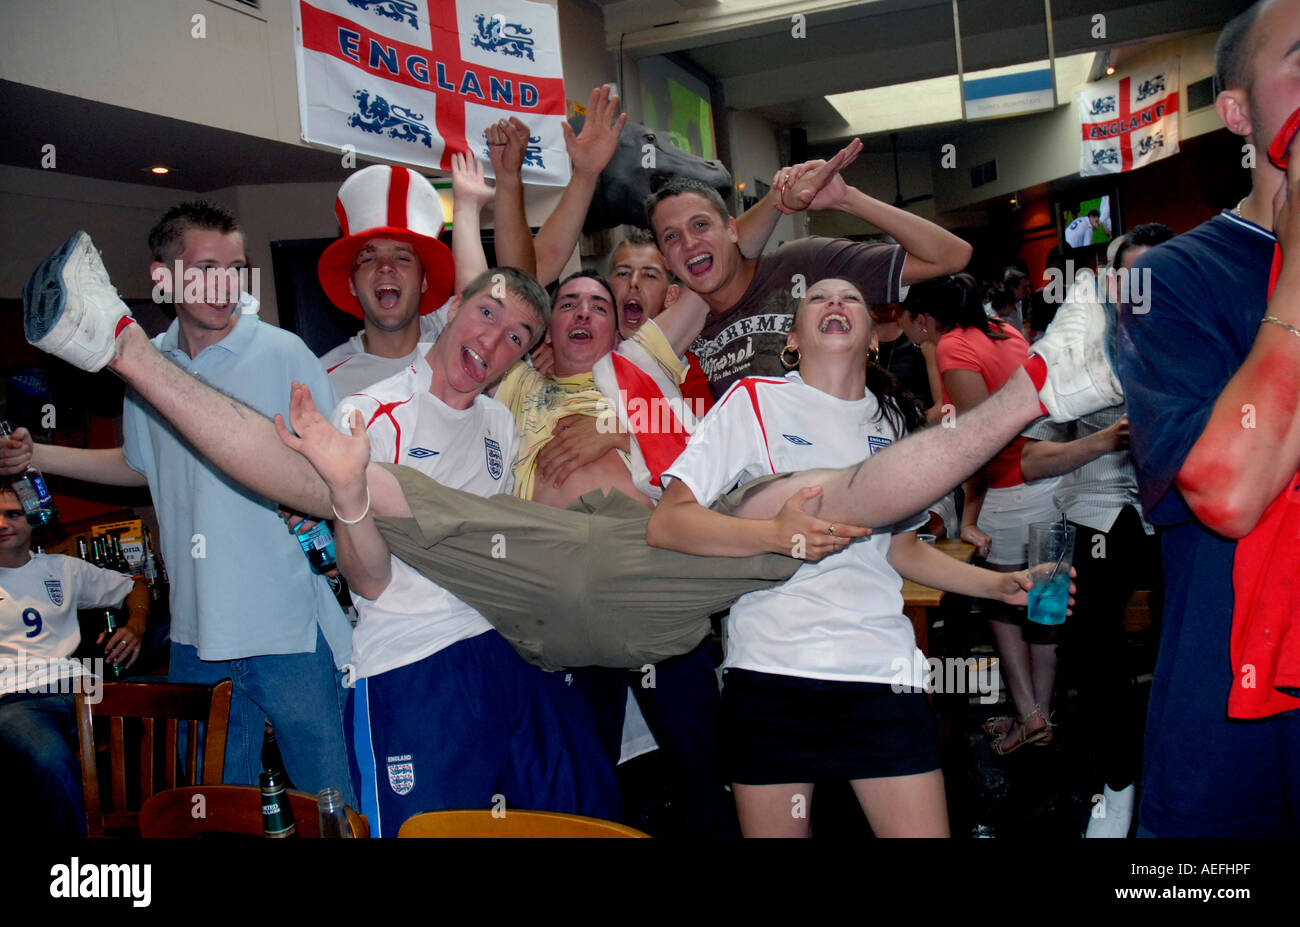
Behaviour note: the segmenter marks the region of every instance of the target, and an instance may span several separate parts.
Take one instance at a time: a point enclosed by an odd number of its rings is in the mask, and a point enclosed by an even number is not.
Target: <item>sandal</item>
[[[1019,725],[1020,737],[1015,744],[1008,748],[1003,747],[1009,731],[998,735],[993,742],[993,751],[1000,756],[1004,756],[1028,744],[1037,744],[1049,735],[1050,729],[1050,724],[1029,735],[1027,729],[1027,722],[1036,715],[1042,717],[1041,707],[1035,705],[1034,709],[1022,718],[1016,719],[1015,724]]]
[[[1054,732],[1058,725],[1054,721],[1055,713],[1052,713],[1046,717],[1046,725],[1043,731],[1043,737],[1033,742],[1036,746],[1043,747],[1050,746],[1054,739]]]
[[[980,728],[987,734],[995,737],[1009,733],[1011,729],[1017,722],[1017,718],[1007,715],[1002,716],[994,716],[985,720]]]

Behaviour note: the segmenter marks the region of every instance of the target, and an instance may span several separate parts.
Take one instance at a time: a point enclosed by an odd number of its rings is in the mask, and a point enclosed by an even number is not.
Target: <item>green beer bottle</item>
[[[290,802],[284,783],[284,775],[278,771],[263,770],[260,775],[260,784],[262,799],[262,819],[264,836],[271,838],[286,838],[298,836]]]
[[[102,537],[92,538],[91,546],[92,564],[104,569],[113,569],[110,558],[108,542]],[[119,627],[117,611],[111,608],[105,608],[104,616],[105,646]],[[105,674],[112,680],[122,679],[125,669],[105,658]]]

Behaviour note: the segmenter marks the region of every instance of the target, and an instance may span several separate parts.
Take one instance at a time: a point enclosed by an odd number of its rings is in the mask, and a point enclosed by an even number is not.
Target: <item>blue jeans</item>
[[[87,831],[80,767],[76,750],[77,733],[74,696],[70,694],[15,693],[0,697],[0,793],[8,797],[6,816],[10,832],[16,834],[37,834],[48,837],[84,837]]]
[[[316,647],[313,653],[275,654],[220,661],[199,660],[195,646],[171,643],[170,682],[210,685],[229,677],[233,686],[223,781],[228,784],[258,785],[266,718],[270,718],[288,775],[297,789],[314,793],[328,786],[339,787],[348,806],[358,807],[355,789],[350,772],[343,725],[345,693],[328,645],[318,629]]]

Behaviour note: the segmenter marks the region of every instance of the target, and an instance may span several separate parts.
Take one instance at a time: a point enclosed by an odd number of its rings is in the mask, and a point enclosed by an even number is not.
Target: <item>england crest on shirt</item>
[[[64,601],[64,595],[60,579],[46,579],[44,583],[50,601],[57,607],[61,607]]]
[[[890,438],[879,435],[869,435],[867,439],[869,448],[869,455],[873,455],[877,452],[889,446],[892,442]]]
[[[494,439],[484,436],[487,469],[490,476],[495,480],[499,480],[504,472],[504,458],[499,444]]]
[[[410,754],[388,757],[387,769],[389,785],[398,796],[406,795],[413,790],[415,782],[414,770]]]

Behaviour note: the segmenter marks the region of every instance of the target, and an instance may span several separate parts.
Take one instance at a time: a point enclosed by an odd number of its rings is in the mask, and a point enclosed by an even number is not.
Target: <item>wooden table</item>
[[[904,603],[904,613],[912,622],[916,636],[917,646],[925,656],[929,657],[928,646],[928,631],[931,609],[937,608],[941,603],[945,594],[942,590],[930,587],[905,579],[903,583],[902,592]],[[935,542],[936,548],[954,559],[968,563],[973,557],[975,549],[973,545],[958,539],[946,539]]]

